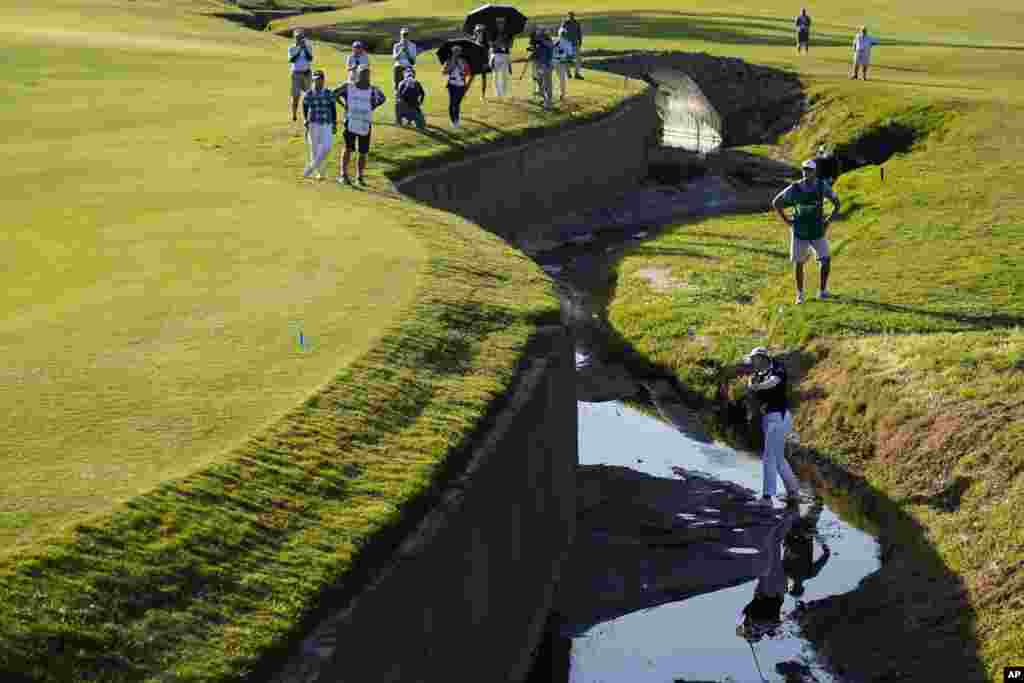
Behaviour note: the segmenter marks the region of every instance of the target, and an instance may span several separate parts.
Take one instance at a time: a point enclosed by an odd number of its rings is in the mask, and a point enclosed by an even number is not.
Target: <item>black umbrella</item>
[[[473,11],[467,16],[463,29],[466,34],[472,35],[476,25],[482,24],[486,27],[488,36],[494,37],[497,32],[496,18],[501,17],[505,18],[506,32],[510,35],[515,35],[524,32],[527,21],[527,17],[514,7],[505,5],[493,5],[489,4],[480,7]]]
[[[485,48],[472,40],[467,38],[459,38],[446,41],[437,50],[437,55],[439,60],[443,65],[451,57],[452,49],[456,45],[461,47],[462,57],[467,60],[473,73],[481,73],[487,66],[489,60],[489,56]]]

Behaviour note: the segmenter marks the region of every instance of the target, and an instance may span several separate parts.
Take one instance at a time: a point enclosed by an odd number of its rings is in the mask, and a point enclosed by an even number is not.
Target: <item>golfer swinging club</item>
[[[830,186],[817,178],[815,160],[807,160],[802,165],[803,176],[801,180],[788,186],[773,199],[772,204],[782,221],[792,227],[791,244],[791,260],[795,267],[795,276],[797,292],[796,304],[804,304],[804,263],[808,256],[808,249],[813,249],[820,265],[820,285],[819,298],[824,300],[831,296],[827,288],[830,271],[830,253],[826,236],[828,225],[840,210],[840,201]],[[828,218],[824,217],[823,202],[826,197],[832,203],[833,209]],[[788,218],[783,207],[793,207],[793,219]]]
[[[756,347],[746,356],[745,363],[754,371],[749,380],[749,388],[760,408],[764,439],[763,464],[763,504],[771,505],[777,486],[777,475],[781,475],[787,494],[785,498],[787,504],[795,504],[799,499],[799,483],[785,457],[785,444],[787,436],[792,430],[792,420],[787,393],[787,371],[783,364],[772,357],[765,347]]]

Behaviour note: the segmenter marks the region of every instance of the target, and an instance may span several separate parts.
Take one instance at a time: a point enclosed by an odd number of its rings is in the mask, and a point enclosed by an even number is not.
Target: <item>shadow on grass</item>
[[[997,327],[1017,327],[1024,326],[1024,317],[1004,314],[988,315],[975,315],[960,313],[931,310],[840,295],[835,295],[836,303],[855,305],[884,312],[902,314],[910,314],[943,320],[976,329],[989,329]]]

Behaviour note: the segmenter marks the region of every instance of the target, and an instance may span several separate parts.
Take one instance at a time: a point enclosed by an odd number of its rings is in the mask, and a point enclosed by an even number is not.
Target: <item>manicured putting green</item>
[[[5,226],[0,306],[0,353],[4,360],[0,419],[3,471],[0,481],[0,549],[13,552],[71,522],[101,512],[161,482],[203,466],[298,403],[367,349],[414,294],[424,249],[368,195],[357,196],[299,180],[302,156],[299,146],[271,173],[258,164],[268,130],[290,128],[280,42],[216,19],[179,12],[173,2],[62,3],[46,7],[0,6],[0,41],[6,55],[0,78],[10,97],[0,98],[0,126],[3,130],[0,196]],[[310,341],[303,350],[298,341],[299,329]]]

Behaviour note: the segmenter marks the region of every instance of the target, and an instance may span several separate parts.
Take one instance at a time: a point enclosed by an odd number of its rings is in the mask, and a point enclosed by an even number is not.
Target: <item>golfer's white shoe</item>
[[[798,291],[795,302],[797,304],[803,304],[805,301],[804,295],[802,291]]]

